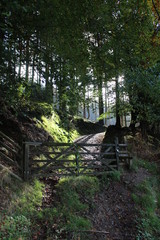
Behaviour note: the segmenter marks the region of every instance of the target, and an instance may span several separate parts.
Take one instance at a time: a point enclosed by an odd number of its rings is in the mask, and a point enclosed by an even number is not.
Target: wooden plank
[[[111,147],[107,148],[104,152],[105,153],[109,152],[112,148],[113,147]]]
[[[99,155],[102,153],[98,152],[88,152],[90,151],[86,152],[82,152],[78,151],[78,154],[83,155]],[[41,154],[45,154],[43,155],[48,154],[49,155],[53,154],[57,155],[55,154],[60,154],[60,152],[63,156],[63,151],[59,152],[44,152]],[[76,151],[72,151],[67,154],[74,155],[76,154]]]
[[[75,162],[75,159],[71,160],[65,159],[53,160],[43,159],[45,160],[34,159],[31,163],[31,164],[38,163],[44,163],[42,162],[46,163],[44,162],[53,163],[60,163],[58,162],[67,163],[71,163]],[[116,160],[115,158],[111,159],[107,159],[103,158],[105,159],[98,159],[100,160],[94,159],[83,159],[79,160],[81,164],[82,163],[95,162],[99,162],[103,161],[101,162],[112,161],[116,161]]]
[[[128,154],[128,151],[127,150],[123,151],[121,151],[120,149],[119,154]]]
[[[78,147],[83,146],[95,146],[99,147],[103,146],[110,147],[112,146],[113,147],[116,145],[114,144],[97,144],[81,143],[58,143],[50,142],[46,142],[41,144],[43,145],[41,146],[55,146],[59,147],[68,146],[80,146]],[[30,144],[33,145],[34,145],[33,142],[27,142],[30,146]],[[40,142],[34,142],[36,144]]]
[[[117,162],[117,170],[119,170],[119,145],[118,138],[115,138],[115,150]]]
[[[10,147],[6,144],[4,142],[0,141],[0,144],[8,150],[15,154],[16,155],[17,155],[17,151],[14,149]]]
[[[114,144],[92,144],[82,143],[78,143],[75,145],[80,146],[91,147],[89,146],[94,147],[94,146],[97,147],[105,146],[108,147],[113,147],[116,145]]]
[[[122,158],[133,158],[129,156],[129,154],[119,154],[119,157]]]
[[[47,160],[49,159],[41,160],[36,159],[34,160],[33,160],[31,164],[38,163],[44,163],[42,162],[46,163],[44,162],[51,163],[60,163],[58,162],[67,163],[71,163],[75,162],[75,159],[71,160],[66,159],[60,160],[62,159],[58,160]]]
[[[102,154],[100,155],[107,156],[113,156],[117,153],[113,152],[109,152],[105,153],[105,152]]]
[[[42,144],[42,142],[29,142],[25,141],[24,144],[27,144],[29,146],[41,146]]]
[[[120,144],[119,142],[119,147],[127,147],[129,145],[125,143],[126,144]]]
[[[24,155],[23,170],[23,176],[24,180],[28,180],[29,176],[30,169],[29,168],[29,143],[28,145],[25,141],[24,145],[23,150],[24,148]]]
[[[9,157],[4,154],[5,153],[0,152],[0,156],[4,158],[7,162],[15,165],[15,161]]]
[[[9,141],[18,148],[20,149],[21,148],[18,143],[17,143],[12,139],[6,135],[2,132],[0,130],[0,135]]]
[[[0,163],[0,167],[6,170],[7,174],[8,173],[13,177],[22,182],[23,181],[22,178],[21,178],[17,175],[11,171],[10,170],[10,169],[5,166],[1,164]]]
[[[0,167],[4,169],[5,169],[5,171],[11,175],[11,176],[15,178],[21,182],[23,181],[22,178],[21,178],[16,174],[9,170],[10,169],[5,166],[1,164],[0,163]]]

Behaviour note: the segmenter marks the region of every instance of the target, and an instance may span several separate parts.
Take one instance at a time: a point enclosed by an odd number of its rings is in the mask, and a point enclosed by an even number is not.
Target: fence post
[[[78,154],[79,156],[78,150],[78,146],[76,146],[76,151],[75,155],[76,159],[75,158],[76,162],[76,169],[77,171],[76,173],[79,177],[79,158]]]
[[[129,169],[131,169],[133,161],[132,163],[132,160],[134,159],[130,158],[130,155],[128,151],[128,146],[127,139],[125,136],[124,141],[125,145],[126,143],[126,151],[128,155],[128,158],[126,159],[126,163]]]
[[[29,174],[29,146],[25,141],[23,144],[23,178],[26,182],[28,180]]]
[[[118,137],[116,137],[115,140],[115,149],[117,164],[117,170],[119,170],[119,144]]]

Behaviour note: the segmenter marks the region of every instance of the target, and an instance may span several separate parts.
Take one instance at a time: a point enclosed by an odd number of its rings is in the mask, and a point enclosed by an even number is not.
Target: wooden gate
[[[127,144],[119,144],[117,138],[114,144],[98,144],[76,143],[56,143],[26,142],[24,144],[23,171],[23,176],[26,181],[30,176],[38,175],[39,176],[46,176],[46,177],[55,175],[58,176],[98,175],[107,172],[118,170],[120,166],[130,161],[131,157],[129,155],[127,151]],[[103,147],[103,153],[101,150]]]

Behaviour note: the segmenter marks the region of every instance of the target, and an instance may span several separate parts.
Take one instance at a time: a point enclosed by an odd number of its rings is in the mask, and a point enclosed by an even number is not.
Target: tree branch
[[[158,18],[158,20],[160,20],[160,16],[158,11],[154,2],[154,0],[152,0],[152,3],[155,10],[157,14]]]

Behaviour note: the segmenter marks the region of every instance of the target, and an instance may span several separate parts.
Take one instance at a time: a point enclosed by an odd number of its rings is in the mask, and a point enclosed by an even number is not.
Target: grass
[[[120,171],[116,170],[112,172],[108,175],[111,180],[114,181],[118,181],[119,182],[121,178],[122,172],[123,171]]]
[[[30,239],[33,222],[38,218],[40,218],[40,212],[36,210],[41,207],[42,203],[42,198],[43,184],[41,183],[37,180],[35,180],[32,184],[28,183],[16,183],[16,188],[14,185],[13,188],[15,192],[16,193],[12,193],[12,197],[11,200],[10,205],[6,211],[0,214],[0,239],[8,240],[23,239]]]
[[[16,216],[12,215],[14,216],[7,216],[3,218],[4,224],[3,223],[0,227],[0,238],[4,240],[24,239],[28,239],[31,237],[31,233],[30,228],[31,228],[31,224],[30,220],[26,218],[26,217],[22,215]]]
[[[135,159],[134,162],[133,169],[131,170],[137,171],[139,167],[142,167],[148,170],[150,178],[148,178],[136,187],[135,191],[132,196],[135,203],[138,211],[139,213],[139,219],[137,220],[138,230],[137,240],[156,240],[160,238],[160,220],[159,216],[160,210],[160,202],[159,185],[160,181],[158,172],[157,167],[156,165],[147,161],[145,161],[141,159]]]
[[[152,162],[152,163],[146,160],[146,161],[143,159],[139,159],[141,158],[134,157],[133,159],[133,163],[131,167],[131,170],[135,171],[139,171],[137,170],[141,167],[148,170],[151,174],[157,174],[158,172],[157,166],[156,164]]]
[[[46,218],[48,225],[48,232],[47,234],[48,238],[53,237],[52,227],[53,223],[57,225],[57,239],[62,232],[64,232],[71,237],[68,239],[78,239],[72,237],[76,235],[77,231],[86,230],[91,229],[91,222],[86,218],[84,213],[89,209],[89,205],[92,201],[92,199],[97,191],[99,191],[99,181],[97,178],[84,176],[80,176],[78,177],[74,177],[62,178],[59,182],[56,187],[58,198],[59,199],[55,207],[44,211],[43,214],[44,219]],[[84,235],[83,237],[80,239],[83,239]]]
[[[47,231],[47,235],[48,239],[53,239],[53,236],[58,240],[62,233],[68,234],[73,239],[78,239],[79,235],[79,231],[87,230],[91,229],[91,222],[85,217],[85,213],[89,208],[95,193],[99,191],[99,187],[100,183],[96,177],[80,176],[78,177],[72,177],[64,178],[60,179],[56,187],[58,201],[56,202],[54,207],[51,207],[43,209],[42,204],[44,185],[38,180],[36,180],[32,183],[26,183],[18,184],[16,188],[17,192],[12,196],[12,200],[9,209],[5,213],[0,215],[0,231],[0,239],[12,240],[19,239],[25,240],[30,239],[34,239],[34,237],[38,237],[39,223],[46,225]],[[80,239],[86,239],[83,233]],[[54,229],[57,232],[53,232],[53,225],[55,225]]]

